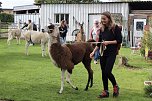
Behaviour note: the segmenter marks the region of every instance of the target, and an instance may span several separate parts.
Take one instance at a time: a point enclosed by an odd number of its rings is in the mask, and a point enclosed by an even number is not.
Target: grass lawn
[[[6,43],[6,39],[0,39],[0,99],[11,99],[17,101],[97,101],[101,100],[96,98],[100,93],[103,88],[101,80],[101,71],[98,63],[96,66],[92,61],[92,68],[94,72],[94,86],[87,91],[83,91],[87,82],[87,72],[81,63],[75,66],[75,68],[71,77],[72,81],[79,89],[78,92],[70,87],[69,84],[65,83],[63,94],[58,94],[60,87],[60,78],[61,70],[53,65],[49,58],[49,56],[45,57],[41,57],[41,50],[40,45],[37,45],[29,47],[29,56],[25,56],[24,51],[25,44],[24,40],[21,41],[21,45],[16,45],[16,40],[13,40],[12,44],[9,47]],[[126,48],[122,48],[120,54],[126,56],[129,60],[129,64],[143,68],[141,69],[129,69],[117,66],[117,61],[114,67],[113,72],[115,76],[120,87],[120,95],[117,99],[112,97],[112,86],[109,82],[110,98],[105,99],[101,99],[107,101],[151,101],[152,99],[145,97],[144,92],[144,86],[143,82],[148,79],[148,77],[152,72],[152,63],[146,62],[143,57],[138,55],[134,55],[130,54],[130,49]]]

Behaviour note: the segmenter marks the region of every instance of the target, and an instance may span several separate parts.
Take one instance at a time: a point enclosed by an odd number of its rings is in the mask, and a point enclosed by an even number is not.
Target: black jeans
[[[102,73],[102,78],[104,89],[104,90],[108,90],[108,79],[109,79],[114,87],[116,85],[116,81],[114,75],[112,73],[113,66],[115,62],[116,56],[117,55],[111,55],[109,56],[103,56],[100,58],[100,62]]]

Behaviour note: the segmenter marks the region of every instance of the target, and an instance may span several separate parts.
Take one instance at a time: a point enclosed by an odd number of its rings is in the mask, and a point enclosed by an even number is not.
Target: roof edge
[[[85,3],[34,3],[34,5],[38,5],[47,4],[99,4],[112,3],[138,3],[142,2],[140,3],[148,2],[152,3],[152,1],[123,1],[125,2],[121,1],[117,1],[119,2],[99,2]]]

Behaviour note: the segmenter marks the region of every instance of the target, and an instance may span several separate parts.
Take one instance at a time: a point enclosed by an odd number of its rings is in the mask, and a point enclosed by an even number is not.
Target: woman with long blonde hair
[[[113,66],[116,58],[117,52],[117,50],[118,44],[122,43],[122,39],[121,30],[114,22],[113,20],[110,12],[103,12],[101,18],[101,32],[99,36],[99,42],[95,48],[91,54],[90,53],[90,58],[94,58],[93,57],[95,53],[99,48],[106,47],[102,53],[100,59],[100,64],[102,72],[102,80],[104,89],[99,96],[99,98],[105,98],[109,97],[108,83],[108,79],[110,80],[113,86],[113,97],[117,97],[119,94],[119,88],[115,78],[113,74],[112,73]]]
[[[65,23],[67,22],[64,20],[62,20],[59,28],[60,34],[60,40],[61,44],[65,43],[66,39],[66,35],[68,30],[67,29],[67,25]]]

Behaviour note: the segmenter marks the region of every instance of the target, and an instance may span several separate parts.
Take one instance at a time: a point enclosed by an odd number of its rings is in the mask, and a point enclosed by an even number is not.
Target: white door
[[[140,41],[143,36],[144,27],[146,24],[146,19],[134,19],[134,25],[133,38],[133,45],[131,46],[136,46],[136,44]]]

